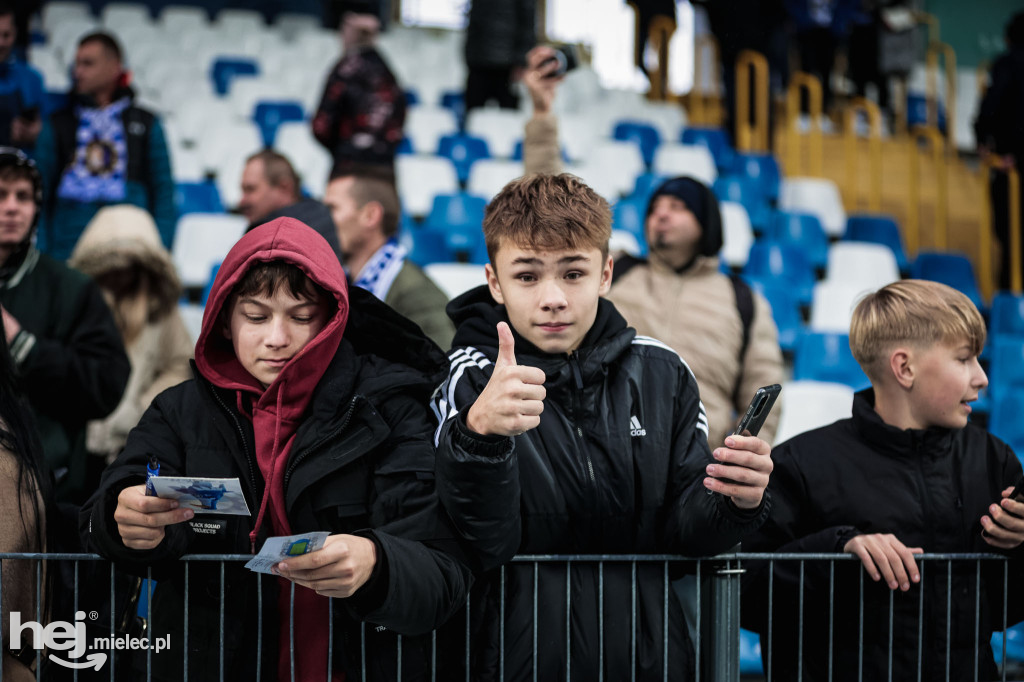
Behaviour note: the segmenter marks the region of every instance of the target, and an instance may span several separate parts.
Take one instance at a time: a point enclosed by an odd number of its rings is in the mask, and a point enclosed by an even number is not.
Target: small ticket
[[[238,478],[209,478],[157,476],[149,478],[157,497],[178,500],[181,507],[192,508],[196,514],[223,514],[249,516],[250,514]]]
[[[322,548],[330,532],[320,531],[296,535],[271,537],[267,539],[259,553],[244,565],[251,570],[262,573],[273,574],[272,567],[279,562],[288,558],[303,555]]]

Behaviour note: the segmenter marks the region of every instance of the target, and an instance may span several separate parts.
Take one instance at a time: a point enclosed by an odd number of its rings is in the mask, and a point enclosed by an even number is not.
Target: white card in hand
[[[330,533],[325,531],[288,536],[280,536],[268,538],[258,554],[245,564],[246,568],[261,573],[274,574],[272,567],[282,560],[316,551],[322,547]]]
[[[156,476],[149,479],[158,498],[178,499],[180,507],[192,509],[196,514],[225,514],[250,516],[238,478],[211,478],[164,476]]]

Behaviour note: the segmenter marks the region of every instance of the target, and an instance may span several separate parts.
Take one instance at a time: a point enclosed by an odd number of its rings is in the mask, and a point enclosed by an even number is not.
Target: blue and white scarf
[[[122,113],[131,103],[130,97],[125,97],[103,108],[92,108],[80,107],[75,111],[80,121],[76,133],[76,148],[73,161],[64,173],[57,193],[60,198],[89,203],[100,201],[109,202],[123,201],[126,193],[127,148]]]
[[[354,283],[354,285],[367,290],[383,301],[386,297],[395,279],[403,266],[407,251],[404,247],[398,244],[397,239],[392,238],[379,249],[374,254],[362,269]]]

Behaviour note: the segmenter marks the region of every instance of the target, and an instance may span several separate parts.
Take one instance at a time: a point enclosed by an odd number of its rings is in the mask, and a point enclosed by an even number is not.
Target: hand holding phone
[[[1024,537],[1024,514],[1014,512],[1008,509],[1001,500],[990,508],[990,513],[983,518],[983,528],[982,535],[988,543],[998,547],[1013,548],[1020,544]],[[1024,477],[1022,477],[1011,492],[1003,498],[1014,501],[1019,504],[1024,504]],[[984,527],[984,519],[989,519],[992,532]]]
[[[704,485],[707,489],[729,497],[738,508],[755,509],[761,502],[773,467],[768,444],[756,436],[781,390],[781,386],[776,384],[758,389],[733,432],[726,440],[726,447],[717,449],[712,453],[716,462],[707,466]]]

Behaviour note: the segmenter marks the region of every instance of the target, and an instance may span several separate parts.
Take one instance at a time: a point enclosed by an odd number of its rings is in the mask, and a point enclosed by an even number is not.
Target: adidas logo
[[[633,415],[630,420],[630,429],[631,427],[630,435],[633,437],[641,437],[646,436],[646,431],[641,425],[637,417]]]

